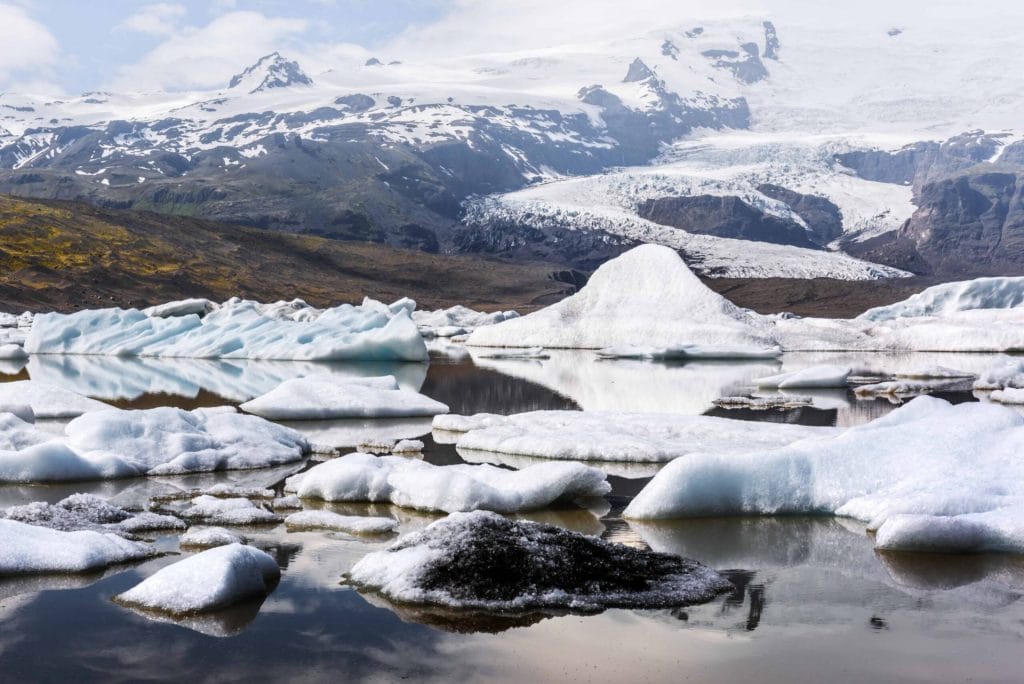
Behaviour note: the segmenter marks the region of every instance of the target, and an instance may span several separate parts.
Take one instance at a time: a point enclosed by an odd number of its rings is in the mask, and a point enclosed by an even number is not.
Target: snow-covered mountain
[[[926,15],[912,23],[853,28],[806,19],[758,17],[700,22],[593,44],[573,44],[513,53],[496,52],[427,61],[381,57],[312,74],[278,52],[265,56],[209,93],[89,93],[61,100],[8,92],[0,95],[0,192],[201,216],[269,228],[383,242],[430,251],[474,251],[549,257],[586,267],[639,242],[652,241],[677,247],[700,270],[712,275],[875,278],[956,265],[962,240],[947,218],[939,246],[933,228],[954,193],[974,192],[990,198],[961,211],[957,222],[985,227],[970,237],[970,257],[1005,271],[1024,266],[1024,256],[1005,259],[1006,233],[1016,228],[1024,156],[1019,134],[1024,91],[1024,58],[1015,21],[954,23]],[[1009,176],[998,182],[982,178],[990,166]]]

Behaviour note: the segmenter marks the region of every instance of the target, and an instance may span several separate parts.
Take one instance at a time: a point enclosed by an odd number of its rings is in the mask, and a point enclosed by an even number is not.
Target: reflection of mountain
[[[319,374],[335,374],[342,377],[361,377],[394,375],[403,388],[419,390],[427,373],[426,365],[415,363],[384,363],[380,362],[328,363],[283,361],[179,359],[142,357],[132,358],[73,355],[32,355],[27,370],[31,379],[64,387],[95,398],[136,400],[145,395],[158,394],[195,398],[202,392],[213,394],[227,402],[242,402],[269,391],[287,379]]]
[[[506,371],[506,366],[496,363],[492,370],[489,365],[451,364],[438,363],[431,365],[421,391],[431,397],[448,405],[453,413],[471,414],[482,412],[509,414],[538,410],[558,410],[578,408],[569,397],[544,383]]]

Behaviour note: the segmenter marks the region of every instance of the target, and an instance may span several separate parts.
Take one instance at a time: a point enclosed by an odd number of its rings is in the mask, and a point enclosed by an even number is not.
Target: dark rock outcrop
[[[843,219],[840,209],[831,201],[823,197],[799,193],[777,185],[769,184],[761,184],[756,189],[766,196],[785,203],[806,223],[810,231],[810,239],[818,245],[826,245],[841,235],[843,231]]]
[[[637,214],[641,217],[657,223],[682,229],[686,232],[812,248],[819,247],[810,240],[804,227],[795,222],[769,215],[734,196],[697,195],[686,197],[669,197],[646,200],[637,206]]]

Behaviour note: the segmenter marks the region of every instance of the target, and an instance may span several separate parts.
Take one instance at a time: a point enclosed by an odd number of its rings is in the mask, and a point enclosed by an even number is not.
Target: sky
[[[540,49],[556,44],[581,43],[705,21],[743,16],[771,18],[782,28],[788,21],[874,32],[906,23],[927,21],[940,29],[958,32],[966,21],[978,22],[980,26],[1024,25],[1024,3],[1011,0],[861,0],[854,4],[817,0],[605,0],[0,0],[0,90],[37,94],[77,94],[88,91],[180,91],[218,88],[260,57],[276,50],[299,62],[308,75],[359,65],[370,57],[405,60]]]

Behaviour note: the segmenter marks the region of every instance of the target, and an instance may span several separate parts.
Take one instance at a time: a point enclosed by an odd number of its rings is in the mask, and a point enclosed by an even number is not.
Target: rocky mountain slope
[[[437,253],[467,252],[565,263],[584,270],[640,242],[658,242],[676,247],[700,273],[716,277],[890,278],[915,273],[939,277],[992,272],[1024,272],[1024,255],[1018,247],[1020,174],[1024,172],[1019,114],[1024,104],[1024,57],[1016,48],[1024,19],[1013,12],[996,25],[972,14],[952,22],[941,13],[921,11],[908,23],[826,22],[827,13],[783,12],[770,16],[700,22],[594,44],[572,44],[515,53],[476,54],[427,62],[383,57],[315,74],[275,52],[242,69],[212,93],[89,93],[61,100],[16,93],[0,93],[0,192],[31,198],[77,200],[108,208],[137,209]]]

